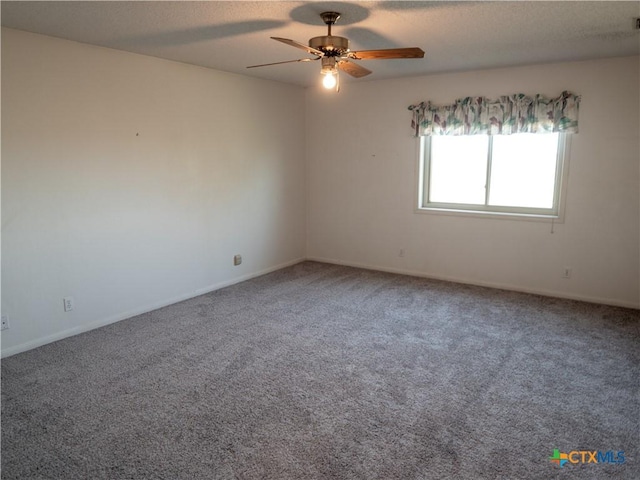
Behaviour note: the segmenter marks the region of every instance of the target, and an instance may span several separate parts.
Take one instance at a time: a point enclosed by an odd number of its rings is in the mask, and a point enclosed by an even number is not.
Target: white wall
[[[307,167],[308,197],[307,256],[313,259],[568,297],[634,307],[639,307],[640,187],[639,58],[624,58],[434,75],[416,78],[343,84],[343,92],[334,95],[314,90],[307,93]],[[447,104],[460,97],[479,95],[492,97],[514,93],[558,95],[565,89],[581,95],[580,134],[572,136],[565,223],[555,225],[553,234],[550,223],[414,213],[416,176],[417,140],[411,137],[409,105],[425,100]],[[573,269],[572,279],[560,278],[565,265]],[[397,256],[400,248],[407,249],[404,259]]]
[[[3,28],[2,33],[2,314],[10,316],[10,329],[1,333],[4,356],[206,291],[303,259],[305,254],[305,92],[300,88]],[[76,310],[65,314],[61,298],[73,295]],[[234,268],[231,257],[240,252],[245,263]]]

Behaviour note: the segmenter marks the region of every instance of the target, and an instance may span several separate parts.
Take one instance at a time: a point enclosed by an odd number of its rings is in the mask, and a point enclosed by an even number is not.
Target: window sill
[[[428,214],[455,216],[461,217],[484,218],[510,220],[528,221],[559,224],[564,222],[563,216],[559,215],[535,214],[531,214],[508,212],[499,212],[476,210],[471,210],[425,207],[419,207],[415,209],[415,213],[420,214]]]

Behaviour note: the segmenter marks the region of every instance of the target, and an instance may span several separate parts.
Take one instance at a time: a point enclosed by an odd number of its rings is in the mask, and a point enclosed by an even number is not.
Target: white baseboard
[[[640,309],[640,304],[612,299],[538,289],[534,289],[514,285],[491,282],[473,281],[464,278],[436,275],[408,269],[392,268],[380,266],[320,257],[302,257],[281,264],[201,288],[194,291],[153,304],[145,306],[79,326],[4,349],[0,353],[0,359],[20,353],[72,336],[98,328],[192,298],[260,276],[297,264],[306,260],[399,274],[499,289],[588,302],[636,309]]]
[[[223,288],[260,276],[303,262],[306,258],[299,258],[281,264],[258,271],[247,274],[225,281],[214,284],[203,288],[159,302],[124,312],[50,335],[32,340],[18,345],[3,349],[0,353],[0,358],[5,358],[20,353],[57,341],[139,315],[146,313]]]
[[[414,270],[393,268],[379,266],[339,260],[321,257],[307,257],[307,260],[365,269],[432,279],[499,289],[540,295],[550,297],[582,301],[592,303],[616,306],[635,309],[640,309],[640,304],[618,300],[598,297],[539,289],[534,289],[515,285],[492,282],[486,282],[466,279],[458,277],[435,275]]]

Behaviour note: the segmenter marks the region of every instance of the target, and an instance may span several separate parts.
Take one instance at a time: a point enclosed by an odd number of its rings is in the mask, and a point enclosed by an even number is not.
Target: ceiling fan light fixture
[[[323,75],[323,81],[322,81],[324,88],[328,89],[328,90],[336,88],[337,84],[338,76],[337,60],[336,57],[322,57],[321,60],[322,62],[321,75]]]
[[[337,78],[338,74],[337,70],[333,72],[331,72],[325,73],[322,82],[324,88],[330,90],[336,88],[337,84]]]

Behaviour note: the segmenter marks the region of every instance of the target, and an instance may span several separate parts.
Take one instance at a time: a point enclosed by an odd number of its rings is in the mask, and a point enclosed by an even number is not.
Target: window
[[[459,211],[559,218],[565,150],[565,134],[556,133],[534,134],[525,134],[507,135],[442,135],[421,137],[420,162],[419,209],[449,211]]]

